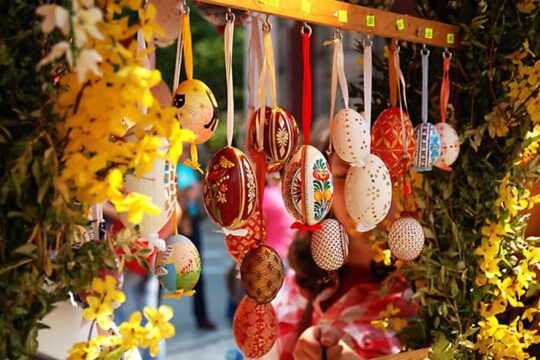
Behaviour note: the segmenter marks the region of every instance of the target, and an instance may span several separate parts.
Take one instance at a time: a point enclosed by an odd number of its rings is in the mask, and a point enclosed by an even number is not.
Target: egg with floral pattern
[[[266,304],[258,304],[246,296],[241,301],[236,311],[233,321],[233,333],[236,344],[242,353],[246,356],[252,358],[258,358],[263,356],[269,352],[272,348],[277,339],[277,333],[278,325],[276,315],[273,307],[270,303]]]
[[[158,251],[155,264],[155,273],[162,286],[171,292],[175,292],[179,290],[188,291],[193,290],[199,279],[201,272],[201,259],[197,249],[190,239],[182,235],[172,235],[166,241],[166,251]]]
[[[425,171],[429,171],[432,169],[432,165],[437,161],[440,156],[441,146],[441,142],[439,134],[434,125],[426,122],[419,125],[414,129],[414,133],[416,140],[416,152],[413,164],[413,168],[417,171],[421,172]]]
[[[357,226],[357,230],[362,232],[371,230],[385,218],[391,206],[392,194],[392,184],[389,172],[384,162],[377,156],[373,154],[369,154],[364,160],[362,166],[351,166],[347,173],[344,190],[345,196],[345,204],[348,212],[355,222]]]
[[[173,104],[178,110],[178,118],[182,128],[191,130],[196,136],[195,142],[199,144],[203,143],[209,139],[214,133],[217,128],[219,120],[219,112],[216,100],[211,90],[202,81],[194,79],[189,79],[182,82],[175,91],[173,99]]]
[[[266,170],[269,172],[275,172],[281,170],[287,161],[298,147],[299,143],[299,131],[294,117],[288,112],[278,107],[275,108],[265,107],[264,118],[262,118],[262,113],[261,109],[257,110],[250,122],[248,133],[248,150],[250,154],[257,150],[257,129],[259,122],[263,122],[261,126],[263,147],[267,165]]]
[[[203,181],[203,197],[205,209],[213,221],[222,227],[232,230],[237,229],[246,224],[255,210],[257,190],[257,186],[253,169],[248,159],[244,153],[235,147],[226,146],[214,154],[209,163]]]
[[[367,123],[359,113],[351,109],[346,108],[340,111],[335,115],[331,124],[331,136],[333,149],[338,154],[340,158],[349,163],[353,164],[363,160],[370,152],[370,145],[371,141],[370,134],[370,130]]]
[[[299,222],[308,226],[316,224],[323,220],[330,210],[333,198],[333,179],[326,159],[321,152],[311,145],[303,145],[295,152],[285,167],[282,183],[282,194],[285,205],[289,213]]]
[[[378,156],[385,164],[393,181],[403,174],[403,170],[408,171],[413,163],[416,150],[416,144],[412,124],[407,113],[403,112],[397,107],[390,107],[382,112],[378,117],[372,128],[371,137],[371,149],[372,153]],[[401,120],[401,112],[402,114],[405,127],[406,144],[404,153],[404,137]],[[405,158],[405,166],[402,160]]]
[[[452,126],[445,122],[441,122],[435,125],[441,140],[441,153],[439,159],[433,165],[444,170],[451,170],[450,166],[456,161],[459,155],[460,147],[460,142],[459,137],[456,131]]]

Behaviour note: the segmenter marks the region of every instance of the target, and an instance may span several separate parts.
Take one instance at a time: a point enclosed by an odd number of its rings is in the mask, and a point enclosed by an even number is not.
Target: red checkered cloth
[[[402,350],[402,345],[395,336],[395,332],[391,326],[384,330],[377,328],[370,323],[374,320],[382,320],[381,312],[386,310],[389,304],[401,311],[391,317],[405,319],[416,314],[416,304],[410,301],[411,292],[402,278],[395,278],[390,289],[384,294],[380,294],[384,283],[378,282],[362,283],[355,285],[338,300],[331,304],[324,313],[321,308],[321,302],[331,297],[335,292],[337,287],[325,290],[314,300],[314,310],[311,325],[320,324],[328,324],[338,329],[342,337],[348,344],[360,357],[367,359],[398,353]],[[277,350],[280,360],[288,360],[293,359],[292,354],[296,341],[296,330],[307,303],[294,279],[294,272],[289,269],[282,289],[273,304],[278,318],[279,328]]]

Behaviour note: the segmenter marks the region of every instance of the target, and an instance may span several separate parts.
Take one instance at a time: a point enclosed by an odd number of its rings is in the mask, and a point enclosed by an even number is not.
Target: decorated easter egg
[[[178,116],[180,124],[183,128],[192,130],[197,137],[195,142],[199,144],[203,143],[209,139],[217,128],[219,120],[219,114],[217,102],[212,92],[201,80],[189,79],[182,82],[176,90],[173,99],[173,104],[178,110]]]
[[[317,266],[324,270],[331,271],[339,269],[348,259],[348,251],[349,241],[347,233],[341,224],[336,219],[326,219],[321,222],[322,229],[313,233],[311,243],[311,254]]]
[[[155,272],[162,286],[171,292],[175,292],[179,290],[188,291],[193,290],[200,277],[201,271],[201,259],[198,251],[194,244],[186,237],[182,235],[172,235],[166,241],[166,251],[158,251],[155,266]]]
[[[403,160],[405,155],[406,159],[405,164],[405,170],[408,171],[412,164],[416,149],[416,144],[412,124],[407,114],[403,111],[403,120],[405,124],[406,146],[406,153],[404,154],[403,140],[404,140],[400,115],[400,108],[396,107],[390,107],[382,112],[377,119],[373,126],[371,136],[371,149],[372,153],[378,156],[385,164],[388,170],[392,180],[394,180],[403,174],[404,168]]]
[[[172,44],[177,38],[180,32],[180,21],[181,15],[177,7],[177,1],[165,0],[149,0],[149,3],[153,5],[156,9],[155,22],[163,28],[165,34],[161,37],[156,37],[155,42],[159,47],[166,47]]]
[[[172,94],[167,84],[162,80],[159,83],[150,89],[154,97],[158,100],[160,105],[163,107],[169,107],[172,102]]]
[[[445,122],[441,122],[435,125],[435,126],[439,134],[441,142],[441,151],[439,159],[434,163],[435,166],[444,170],[450,170],[450,166],[455,162],[459,154],[460,148],[460,141],[457,133],[453,127]]]
[[[226,146],[215,153],[209,163],[204,177],[203,186],[204,204],[207,212],[214,222],[223,227],[230,229],[236,229],[246,224],[249,219],[254,212],[257,192],[255,176],[252,167],[245,154],[234,147]]]
[[[282,194],[285,205],[289,213],[298,221],[307,225],[313,225],[321,222],[330,210],[333,197],[333,181],[329,166],[325,158],[321,152],[314,147],[309,145],[303,145],[295,152],[285,167],[282,184]]]
[[[139,178],[133,175],[126,175],[124,181],[124,188],[128,193],[135,192],[145,195],[151,198],[154,205],[161,209],[161,213],[154,216],[145,214],[142,220],[138,225],[140,235],[144,238],[148,238],[150,234],[155,234],[167,224],[173,213],[176,205],[176,177],[175,166],[169,161],[164,159],[156,158],[151,170],[145,173]],[[129,221],[127,212],[121,212],[119,215],[120,220],[125,227],[130,228],[136,226]],[[166,139],[162,138],[160,148],[165,149],[169,146]],[[133,133],[125,137],[128,140],[134,137]]]
[[[352,166],[349,168],[345,182],[345,202],[348,212],[357,225],[357,230],[362,232],[371,230],[386,217],[391,206],[392,192],[392,185],[389,172],[384,162],[377,156],[373,154],[370,154],[365,158],[363,166]]]
[[[369,128],[367,123],[359,113],[351,109],[343,109],[335,115],[331,124],[331,136],[333,148],[336,151],[340,158],[349,163],[353,164],[363,160],[370,152],[370,145],[371,141]]]
[[[268,172],[275,172],[281,170],[287,161],[298,147],[299,141],[299,133],[296,121],[290,113],[278,107],[276,108],[265,107],[264,119],[261,119],[262,113],[260,109],[256,111],[253,118],[251,119],[248,131],[248,147],[250,154],[257,150],[257,124],[263,120],[263,126],[261,126],[263,145],[263,149],[266,160]]]
[[[233,320],[233,334],[239,349],[248,357],[253,358],[257,358],[261,357],[270,351],[274,344],[277,338],[277,320],[275,312],[271,304],[257,304],[247,297],[243,298],[238,307]]]
[[[225,242],[228,252],[235,261],[241,263],[246,253],[251,249],[263,244],[264,240],[266,237],[266,222],[261,212],[256,208],[253,214],[245,225],[240,228],[242,229],[246,229],[248,233],[244,236],[239,236],[228,234],[225,237]]]
[[[281,258],[275,250],[265,245],[249,250],[242,261],[240,269],[242,285],[247,295],[256,302],[262,304],[268,303],[274,299],[283,283],[284,277],[284,270]]]
[[[425,239],[423,229],[420,223],[410,215],[402,214],[401,217],[393,222],[389,230],[388,237],[388,245],[393,255],[397,258],[404,261],[411,261],[418,257],[422,251]]]
[[[440,155],[441,147],[441,142],[439,134],[434,125],[430,123],[422,123],[414,128],[414,133],[416,140],[416,153],[414,158],[413,167],[416,171],[429,171],[432,169],[432,165],[436,162]]]

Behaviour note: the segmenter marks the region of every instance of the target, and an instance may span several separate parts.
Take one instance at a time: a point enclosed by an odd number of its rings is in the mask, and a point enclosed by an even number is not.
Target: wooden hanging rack
[[[460,44],[460,30],[457,26],[396,13],[330,0],[199,0],[201,2],[253,12],[258,12],[293,19],[298,21],[321,25],[332,28],[339,28],[345,30],[382,37],[446,48],[458,48]]]

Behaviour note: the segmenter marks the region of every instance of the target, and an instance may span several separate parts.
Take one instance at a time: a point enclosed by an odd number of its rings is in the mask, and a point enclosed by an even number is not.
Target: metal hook
[[[372,46],[373,42],[372,43],[371,35],[367,34],[362,43],[363,47]]]
[[[430,55],[430,51],[427,47],[426,44],[423,44],[422,48],[420,52],[421,55],[424,56],[428,56]]]
[[[310,25],[305,22],[304,22],[300,31],[302,35],[305,34],[307,34],[310,38],[312,34],[312,29]]]
[[[182,15],[186,15],[187,17],[190,13],[190,9],[188,5],[187,4],[187,0],[184,0],[180,6],[178,6],[178,12]]]
[[[442,54],[443,56],[443,58],[446,58],[451,59],[452,58],[452,54],[449,50],[448,48],[445,48]]]
[[[232,8],[228,8],[226,13],[225,16],[225,20],[228,22],[234,22],[235,20],[235,16],[231,9]]]
[[[336,28],[336,30],[333,35],[333,39],[336,40],[340,40],[340,42],[343,38],[343,34],[339,28]]]
[[[272,26],[270,22],[269,21],[269,16],[267,13],[265,19],[262,24],[262,28],[263,32],[270,32],[272,30]]]

